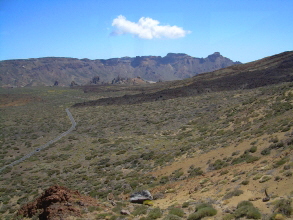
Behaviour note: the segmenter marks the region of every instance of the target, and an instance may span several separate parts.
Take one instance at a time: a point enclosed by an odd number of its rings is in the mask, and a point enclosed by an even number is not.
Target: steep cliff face
[[[140,77],[145,80],[154,81],[163,80],[163,81],[183,79],[191,77],[200,73],[212,71],[239,63],[222,56],[220,53],[217,52],[205,58],[195,58],[185,54],[168,53],[165,57],[155,56],[138,56],[134,58],[127,57],[121,58],[116,58],[104,60],[97,60],[51,57],[20,60],[8,60],[0,62],[0,85],[5,86],[26,86],[53,85],[57,81],[59,86],[69,86],[72,81],[78,84],[88,84],[94,77],[99,77],[99,82],[104,83],[109,83],[115,78],[119,77],[130,78]]]

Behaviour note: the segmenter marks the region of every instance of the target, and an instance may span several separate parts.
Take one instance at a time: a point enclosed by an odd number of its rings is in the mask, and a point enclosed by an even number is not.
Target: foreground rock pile
[[[77,191],[70,190],[62,186],[54,185],[46,190],[43,194],[34,201],[23,206],[17,213],[18,216],[28,217],[32,217],[38,215],[38,219],[62,219],[68,216],[81,216],[82,211],[85,207],[90,206],[99,206],[96,201],[96,200],[90,197],[83,196]]]

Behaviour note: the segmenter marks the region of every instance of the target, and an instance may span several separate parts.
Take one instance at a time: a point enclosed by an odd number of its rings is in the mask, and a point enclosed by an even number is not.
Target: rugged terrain
[[[222,56],[220,53],[217,52],[205,58],[195,58],[185,54],[168,53],[165,57],[155,56],[147,56],[131,58],[130,57],[116,58],[105,60],[98,59],[96,60],[68,58],[51,57],[19,60],[12,60],[0,61],[0,86],[44,86],[54,86],[52,85],[64,86],[75,85],[115,83],[118,78],[134,78],[139,77],[144,80],[151,81],[167,81],[188,78],[200,73],[212,71],[239,63]]]
[[[0,214],[7,219],[41,218],[47,213],[46,219],[197,219],[209,215],[206,219],[233,219],[237,218],[272,219],[292,219],[293,176],[293,111],[292,52],[287,52],[250,63],[227,68],[180,81],[128,86],[124,85],[112,85],[69,88],[56,87],[0,88],[0,145],[0,167],[7,165],[71,128],[71,124],[64,109],[69,108],[77,124],[75,129],[70,134],[19,164],[1,171],[0,184]],[[131,204],[128,197],[133,193],[144,189],[150,190],[154,198],[153,202],[142,204]],[[51,201],[49,206],[43,205],[45,201]],[[29,210],[33,210],[32,215],[28,215]],[[159,99],[147,99],[155,96]]]

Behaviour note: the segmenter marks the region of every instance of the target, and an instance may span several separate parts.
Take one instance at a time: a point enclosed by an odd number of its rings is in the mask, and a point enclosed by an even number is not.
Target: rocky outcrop
[[[48,219],[64,219],[68,216],[81,216],[83,207],[88,206],[99,206],[93,198],[89,197],[83,196],[77,191],[70,190],[66,188],[61,186],[56,185],[49,188],[39,197],[34,201],[23,206],[17,213],[18,216],[20,216],[32,218],[34,216],[38,216],[38,218],[43,220]]]
[[[134,78],[139,77],[147,81],[152,81],[156,82],[160,80],[166,81],[182,79],[191,77],[200,73],[208,72],[239,63],[222,56],[220,53],[217,52],[205,58],[198,58],[192,57],[186,54],[178,53],[168,53],[165,57],[157,56],[138,56],[134,58],[126,57],[120,58],[91,60],[87,59],[64,58],[52,57],[30,59],[12,60],[0,61],[0,86],[36,86],[45,85],[50,86],[57,82],[59,86],[69,86],[72,81],[80,85],[91,84],[100,84],[111,83],[113,79],[118,77],[123,78]]]
[[[151,194],[148,190],[141,190],[143,191],[136,192],[131,195],[130,196],[130,202],[137,203],[142,203],[146,200],[153,200],[153,198]]]

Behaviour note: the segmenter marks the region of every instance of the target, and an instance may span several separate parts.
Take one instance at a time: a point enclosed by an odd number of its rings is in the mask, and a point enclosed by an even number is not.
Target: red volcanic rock
[[[21,215],[25,217],[32,217],[38,215],[39,219],[45,220],[49,219],[53,220],[54,219],[58,219],[63,218],[69,216],[81,216],[82,206],[99,206],[96,201],[96,200],[90,197],[83,196],[77,191],[70,190],[66,188],[61,186],[55,185],[46,190],[43,194],[34,201],[27,204],[22,207],[17,213],[17,215]]]

